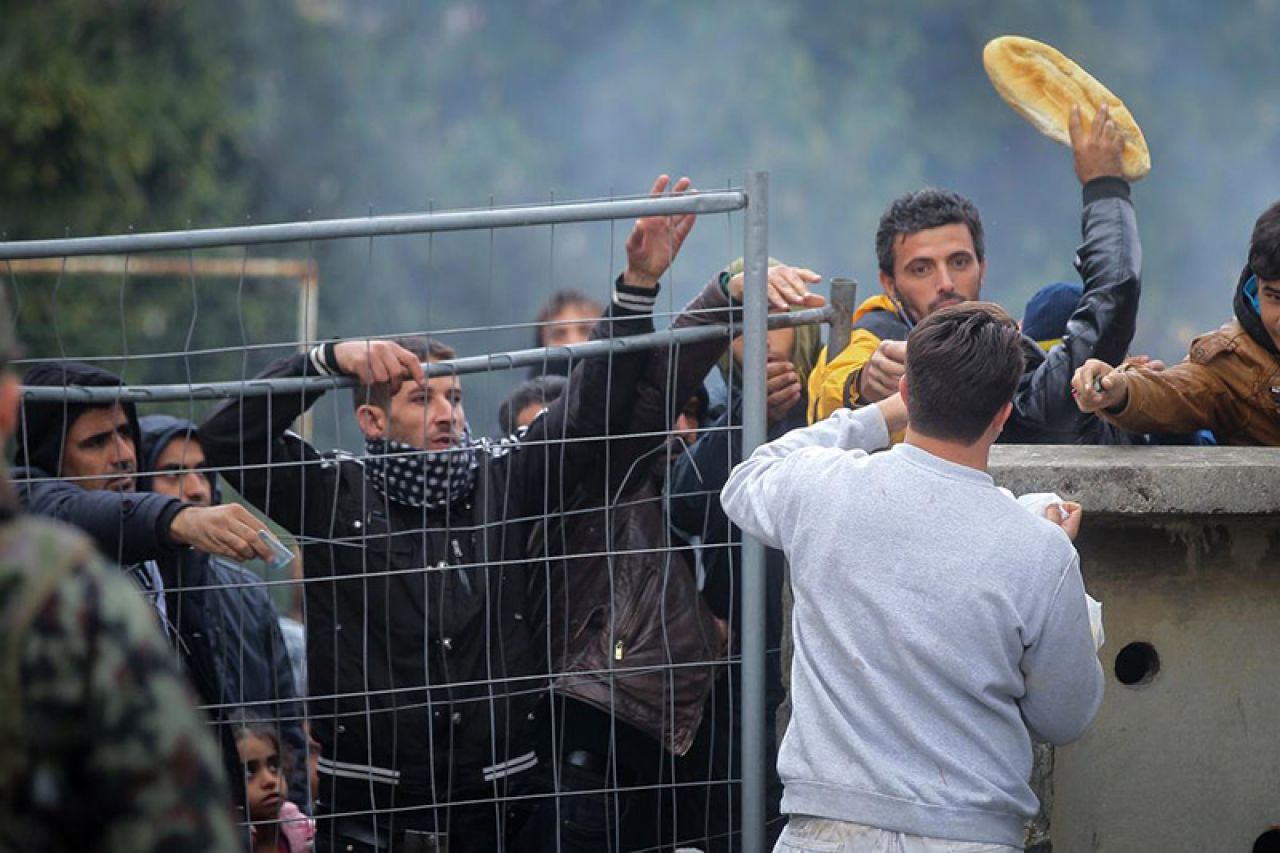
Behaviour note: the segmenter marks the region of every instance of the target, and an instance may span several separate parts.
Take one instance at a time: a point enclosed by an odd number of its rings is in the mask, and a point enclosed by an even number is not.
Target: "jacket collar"
[[[1237,284],[1233,304],[1235,317],[1252,340],[1273,356],[1280,358],[1280,351],[1264,326],[1254,302],[1257,284],[1253,271],[1247,264],[1241,274]],[[1252,280],[1254,298],[1252,300],[1246,290]]]

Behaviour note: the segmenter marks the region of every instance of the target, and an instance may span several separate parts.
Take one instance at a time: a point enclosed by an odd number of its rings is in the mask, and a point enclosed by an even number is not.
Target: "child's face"
[[[276,744],[272,739],[246,734],[237,743],[240,758],[245,770],[246,799],[251,820],[271,820],[278,817],[285,793],[286,788],[280,765],[280,760]]]

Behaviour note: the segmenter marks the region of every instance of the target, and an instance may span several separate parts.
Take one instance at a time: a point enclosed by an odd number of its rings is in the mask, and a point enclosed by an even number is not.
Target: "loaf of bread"
[[[1083,127],[1088,130],[1099,107],[1104,103],[1108,105],[1110,115],[1124,139],[1123,174],[1127,180],[1136,181],[1147,174],[1151,167],[1150,155],[1144,136],[1124,103],[1081,67],[1053,47],[1033,39],[1017,36],[1003,36],[989,41],[983,50],[983,64],[992,84],[1003,99],[1043,134],[1060,143],[1070,146],[1069,121],[1072,104],[1080,104]]]

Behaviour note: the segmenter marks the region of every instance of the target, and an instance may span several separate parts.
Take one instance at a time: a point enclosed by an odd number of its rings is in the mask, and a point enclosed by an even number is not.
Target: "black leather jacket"
[[[999,440],[1006,443],[1069,444],[1133,444],[1133,436],[1093,415],[1080,412],[1072,398],[1070,383],[1076,369],[1091,357],[1116,365],[1126,358],[1135,331],[1140,292],[1142,255],[1134,209],[1129,198],[1129,185],[1121,179],[1108,177],[1093,180],[1083,188],[1082,241],[1074,262],[1084,284],[1083,296],[1068,321],[1063,343],[1046,353],[1029,339],[1025,339],[1026,369],[1014,396],[1014,412]]]
[[[668,452],[662,437],[728,344],[727,338],[653,351],[632,400],[625,433],[639,437],[613,439],[606,453],[596,455],[562,515],[539,528],[536,542],[552,557],[546,606],[536,608],[547,619],[555,691],[591,705],[647,734],[676,756],[687,753],[699,728],[706,700],[725,652],[712,612],[697,589],[690,546],[673,536],[664,489]],[[677,328],[728,322],[731,310],[717,279],[708,284],[671,325]]]
[[[322,750],[319,798],[328,812],[341,813],[493,797],[495,786],[535,767],[535,708],[546,693],[545,640],[531,632],[527,578],[546,574],[528,549],[533,523],[558,510],[562,496],[576,488],[594,443],[562,440],[598,436],[622,420],[646,356],[642,353],[587,360],[576,367],[566,394],[537,419],[518,445],[481,450],[474,492],[443,511],[431,512],[386,500],[374,487],[360,460],[342,452],[320,453],[288,428],[321,394],[284,392],[230,401],[214,411],[199,430],[206,455],[240,493],[301,540],[306,587],[309,711]],[[596,337],[651,332],[652,316],[613,305],[597,328]],[[306,354],[273,363],[261,376],[292,377],[318,373]]]

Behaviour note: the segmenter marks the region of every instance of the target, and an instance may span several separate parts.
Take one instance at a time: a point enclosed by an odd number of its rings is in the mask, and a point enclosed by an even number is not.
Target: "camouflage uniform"
[[[192,697],[156,627],[154,615],[132,586],[97,557],[87,539],[66,527],[0,510],[0,744],[0,850],[237,851],[226,782],[220,770],[218,751],[192,705]]]

